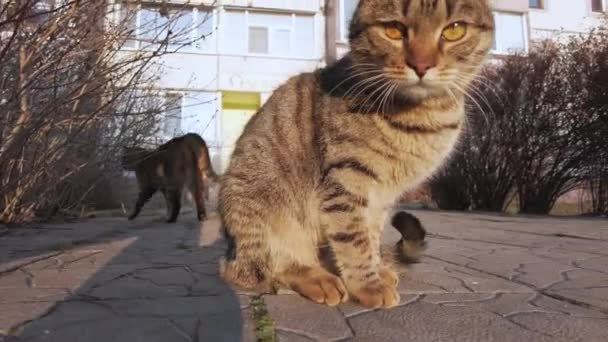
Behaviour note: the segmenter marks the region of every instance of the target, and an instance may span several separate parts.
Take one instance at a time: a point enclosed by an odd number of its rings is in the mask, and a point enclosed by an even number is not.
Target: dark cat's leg
[[[164,190],[165,199],[167,207],[167,223],[175,223],[179,214],[181,207],[181,192],[176,189],[173,188]]]
[[[131,214],[129,215],[128,219],[131,220],[135,219],[139,214],[141,210],[145,204],[154,194],[157,190],[156,188],[152,187],[144,187],[144,188],[140,190],[139,194],[134,207]]]
[[[402,237],[397,243],[395,248],[401,261],[407,264],[418,262],[421,254],[426,248],[426,244],[425,239],[426,235],[426,231],[418,218],[411,214],[404,211],[399,211],[391,218],[391,225],[401,233]]]
[[[206,192],[208,186],[206,182],[200,185],[200,187],[194,187],[191,189],[191,193],[194,199],[196,207],[197,213],[197,217],[199,221],[203,221],[207,218],[205,206]]]

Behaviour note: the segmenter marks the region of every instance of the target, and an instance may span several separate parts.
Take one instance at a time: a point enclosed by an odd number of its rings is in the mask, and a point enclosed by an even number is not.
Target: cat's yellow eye
[[[447,41],[453,42],[462,39],[466,35],[467,31],[467,24],[463,22],[456,22],[451,24],[444,29],[442,33],[442,38]]]
[[[385,28],[385,33],[387,37],[394,40],[398,40],[403,39],[403,34],[401,30],[399,28],[391,26],[389,26]]]

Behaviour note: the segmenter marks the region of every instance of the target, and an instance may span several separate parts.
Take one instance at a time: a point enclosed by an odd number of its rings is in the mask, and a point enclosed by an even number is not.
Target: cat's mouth
[[[424,79],[410,80],[405,80],[401,81],[399,87],[399,91],[401,95],[411,100],[415,100],[417,101],[426,99],[431,97],[442,96],[444,92],[444,89],[439,82],[429,80],[422,78]]]

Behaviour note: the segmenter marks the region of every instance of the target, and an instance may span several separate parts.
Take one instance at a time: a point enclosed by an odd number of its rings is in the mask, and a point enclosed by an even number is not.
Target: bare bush
[[[145,28],[145,41],[136,36],[132,21],[138,10],[135,6],[120,6],[113,2],[90,0],[12,0],[0,2],[0,137],[0,222],[19,222],[37,217],[48,217],[63,211],[73,211],[91,201],[91,194],[98,190],[100,185],[121,172],[116,160],[122,146],[138,144],[156,133],[166,103],[158,100],[158,91],[153,86],[158,80],[162,57],[205,37],[197,34],[196,26],[180,26],[181,8],[159,4],[158,15]],[[137,48],[122,49],[136,40]]]
[[[537,44],[530,53],[508,56],[487,67],[469,92],[471,103],[468,112],[468,131],[451,163],[433,182],[438,203],[444,207],[460,207],[469,202],[472,209],[497,211],[505,210],[513,197],[517,197],[520,213],[547,214],[561,196],[587,183],[597,201],[598,210],[603,206],[606,188],[606,146],[608,146],[606,126],[608,111],[607,102],[608,38],[605,29],[601,28],[588,35],[571,37],[562,42],[548,41]],[[455,198],[447,198],[446,194]]]

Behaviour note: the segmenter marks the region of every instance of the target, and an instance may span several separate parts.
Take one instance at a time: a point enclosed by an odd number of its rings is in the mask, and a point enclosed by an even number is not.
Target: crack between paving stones
[[[534,232],[525,231],[521,231],[509,229],[498,227],[493,227],[497,230],[514,233],[518,234],[533,235],[535,236],[550,237],[567,238],[574,239],[592,241],[608,242],[608,240],[603,239],[599,238],[594,238],[577,235],[558,233],[552,233],[546,234]]]
[[[575,268],[592,272],[596,272],[601,274],[608,275],[608,272],[591,268],[585,266],[581,266],[578,262],[590,260],[596,258],[602,258],[599,256],[597,256],[592,258],[582,260],[574,261],[570,261],[571,266],[575,267]]]
[[[101,250],[95,250],[97,251],[90,252],[90,253],[86,255],[75,259],[68,262],[62,263],[59,267],[59,269],[63,269],[66,267],[64,266],[70,265],[77,262],[88,258],[98,254],[103,253],[103,251]]]
[[[552,294],[546,290],[536,288],[525,283],[515,280],[510,280],[509,278],[502,275],[489,272],[482,269],[478,269],[467,265],[463,265],[447,260],[434,256],[428,256],[426,257],[437,260],[453,265],[470,269],[477,272],[492,276],[508,281],[510,281],[525,287],[533,291],[547,296],[559,301],[565,302],[583,308],[601,312],[601,313],[608,314],[608,309],[601,308],[594,305],[566,297],[560,295]]]
[[[137,280],[150,283],[151,284],[158,288],[172,287],[177,288],[181,288],[187,292],[189,292],[189,287],[188,285],[180,284],[161,284],[151,279],[136,275],[132,275],[131,278]]]
[[[174,329],[179,335],[183,337],[185,341],[192,342],[193,342],[192,336],[183,329],[175,320],[168,318],[167,317],[167,321],[168,321],[170,325],[172,325]]]
[[[542,294],[539,292],[535,292],[532,298],[527,299],[526,302],[527,303],[531,306],[538,309],[538,312],[542,312],[549,313],[559,314],[571,317],[576,317],[576,315],[566,311],[562,311],[555,309],[550,309],[544,308],[540,306],[535,302],[540,299]],[[520,314],[525,312],[521,312],[517,314]],[[580,317],[584,317],[586,316],[582,316]]]
[[[513,269],[513,272],[517,273],[511,277],[509,277],[511,281],[519,281],[518,278],[522,276],[529,275],[522,269],[524,268],[526,264],[524,263],[520,263],[517,267]]]
[[[461,284],[461,286],[467,290],[472,293],[475,293],[475,290],[466,284],[466,282],[462,279],[458,277],[449,275],[444,275],[447,277],[455,280]],[[444,268],[444,269],[447,273],[452,274],[457,273],[455,272],[450,270],[449,268],[445,267]],[[446,291],[449,292],[451,291]]]
[[[555,338],[554,336],[545,332],[534,329],[533,329],[518,322],[517,322],[511,318],[492,311],[486,311],[492,313],[501,318],[511,323],[516,326],[517,326],[526,331],[539,334],[553,339]]]
[[[421,302],[427,295],[425,294],[417,294],[414,298],[409,301],[400,304],[392,308],[400,308],[407,307],[407,306]],[[363,309],[365,310],[349,315],[347,315],[343,314],[345,318],[350,319],[355,318],[359,316],[374,312],[381,311],[387,309]]]
[[[561,279],[553,282],[549,284],[542,287],[538,288],[539,291],[543,291],[548,290],[552,287],[564,282],[571,281],[571,279],[568,275],[568,272],[575,271],[577,270],[575,269],[566,269],[568,270],[563,270],[559,272],[559,275]]]
[[[22,269],[23,268],[36,263],[53,258],[60,255],[64,253],[66,251],[60,251],[62,252],[57,251],[45,256],[39,257],[28,261],[22,264],[17,265],[7,269],[0,272],[0,277],[14,272]]]
[[[199,318],[198,318],[194,329],[194,334],[192,337],[192,341],[195,342],[203,342],[201,341],[200,340],[200,336],[199,332],[202,326],[202,320]]]
[[[544,290],[540,290],[539,292],[544,295],[553,299],[570,304],[577,306],[582,307],[586,309],[598,311],[604,314],[608,315],[608,309],[599,308],[591,304],[567,297],[554,293]]]
[[[286,328],[275,328],[275,334],[278,336],[277,332],[282,332],[291,334],[296,335],[300,337],[305,338],[312,341],[319,341],[319,339],[310,335],[307,334],[300,331],[296,331],[292,329]],[[282,341],[278,339],[276,339],[280,342],[290,342],[288,341]],[[333,341],[339,341],[337,340],[330,340]],[[342,338],[338,339],[342,341]]]
[[[332,340],[332,342],[341,342],[356,337],[356,334],[350,320],[359,316],[373,312],[379,311],[384,309],[372,309],[363,311],[350,315],[343,315],[345,319],[345,322],[350,332],[350,336],[345,337]],[[415,297],[409,301],[398,305],[392,309],[407,307],[407,306],[421,302],[427,295],[423,294],[421,295],[415,295]]]
[[[447,240],[454,240],[472,242],[476,242],[488,244],[505,246],[512,247],[516,247],[528,249],[531,247],[526,245],[512,244],[508,243],[491,241],[478,239],[460,238],[456,238],[444,235],[436,234],[428,234],[430,237]]]
[[[431,304],[441,305],[445,305],[450,306],[450,304],[457,304],[478,303],[483,303],[495,300],[501,297],[504,294],[498,293],[491,293],[491,297],[488,298],[478,299],[450,301],[438,302],[434,302]],[[452,294],[454,293],[449,293]]]
[[[31,323],[35,321],[41,320],[50,315],[57,310],[62,303],[64,303],[65,302],[61,301],[53,305],[40,315],[34,318],[23,321],[16,325],[8,329],[8,334],[9,336],[13,335],[17,335],[21,330]]]
[[[97,283],[90,287],[88,291],[95,290],[99,288],[107,285],[115,281],[120,280],[127,277],[135,277],[136,273],[149,270],[164,270],[184,267],[184,265],[164,265],[162,266],[149,266],[135,269],[128,272],[124,273],[102,282]]]

